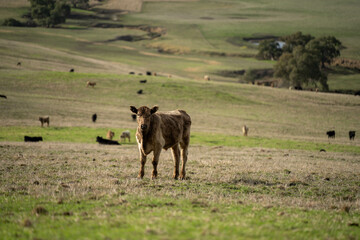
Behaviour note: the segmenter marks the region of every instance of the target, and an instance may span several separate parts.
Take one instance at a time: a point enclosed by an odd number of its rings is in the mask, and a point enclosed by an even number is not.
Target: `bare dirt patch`
[[[178,198],[195,199],[205,199],[218,202],[241,202],[247,204],[257,203],[266,206],[302,207],[308,209],[330,209],[341,210],[345,205],[353,211],[358,211],[360,207],[360,198],[358,190],[360,163],[356,154],[342,153],[331,153],[250,148],[238,148],[191,146],[189,150],[189,159],[187,167],[188,180],[184,181],[176,181],[171,178],[173,165],[170,151],[162,151],[158,168],[159,176],[157,180],[150,180],[151,172],[151,165],[150,161],[146,164],[144,181],[136,178],[139,168],[137,145],[107,146],[92,144],[54,143],[45,142],[39,143],[26,143],[0,142],[0,194],[25,194],[37,197],[44,196],[48,198],[61,199],[101,198],[105,196],[119,195],[149,196],[153,197],[166,195]]]

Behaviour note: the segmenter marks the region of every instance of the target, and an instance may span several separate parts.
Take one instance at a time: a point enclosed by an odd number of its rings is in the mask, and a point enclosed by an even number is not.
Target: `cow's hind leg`
[[[173,177],[174,179],[178,179],[179,175],[180,156],[180,153],[179,146],[177,143],[176,145],[172,147],[172,152],[174,163],[174,170]]]
[[[185,139],[184,140],[181,144],[180,142],[181,151],[182,165],[180,175],[180,179],[183,180],[185,179],[186,173],[185,167],[186,165],[188,153],[189,139],[189,137]]]

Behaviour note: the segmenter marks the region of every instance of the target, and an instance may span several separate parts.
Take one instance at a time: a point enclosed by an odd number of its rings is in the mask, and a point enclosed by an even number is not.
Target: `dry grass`
[[[128,11],[137,12],[141,11],[143,1],[141,0],[110,0],[105,3],[106,4],[101,5],[101,8],[106,9],[116,10],[123,11]]]
[[[107,196],[113,196],[124,195],[146,197],[161,197],[165,196],[188,199],[200,199],[211,202],[259,204],[265,206],[298,207],[308,209],[342,209],[345,205],[353,211],[360,211],[359,181],[360,163],[358,159],[358,155],[346,153],[318,153],[303,151],[275,150],[252,148],[235,148],[194,146],[190,147],[187,171],[188,179],[184,181],[176,181],[171,179],[173,167],[170,152],[163,151],[160,158],[159,169],[159,178],[154,181],[150,180],[151,172],[151,157],[146,165],[144,181],[136,178],[139,168],[137,147],[133,145],[116,147],[91,144],[43,143],[26,143],[0,142],[0,194],[7,194],[15,193],[29,195],[35,197],[44,197],[56,200],[63,199],[97,199]]]
[[[27,0],[10,0],[12,1],[6,0],[0,0],[0,7],[22,7],[26,6],[24,7],[30,6],[30,2]]]

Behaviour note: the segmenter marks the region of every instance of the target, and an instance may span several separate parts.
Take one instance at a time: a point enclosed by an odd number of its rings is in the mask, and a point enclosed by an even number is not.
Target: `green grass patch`
[[[86,143],[96,143],[96,137],[99,136],[105,138],[106,134],[109,129],[107,128],[83,127],[20,127],[10,126],[8,127],[0,127],[0,141],[24,141],[24,136],[43,136],[43,141],[54,142],[63,142]],[[125,129],[113,128],[111,130],[115,132],[115,136],[114,140],[120,140],[119,137]],[[133,138],[130,143],[135,143],[135,138]],[[134,130],[131,131],[132,136],[134,136]],[[125,144],[128,144],[127,140]]]
[[[205,200],[164,197],[153,198],[128,196],[124,197],[108,197],[96,200],[87,199],[58,201],[46,199],[38,199],[27,196],[4,196],[0,197],[0,234],[5,239],[115,239],[119,238],[126,239],[255,239],[263,238],[270,239],[324,239],[328,238],[343,239],[356,239],[360,237],[360,230],[357,226],[360,215],[356,213],[314,210],[304,211],[300,209],[284,207],[263,207],[255,205],[211,203]],[[39,211],[40,207],[47,210],[43,212]]]
[[[248,137],[196,132],[191,134],[191,144],[211,146],[247,147],[273,148],[276,149],[293,149],[313,151],[318,151],[321,149],[331,152],[345,152],[360,153],[360,147],[351,145],[347,145],[323,143],[299,141],[282,139],[258,137]],[[26,127],[10,126],[0,127],[0,141],[23,141],[25,135],[32,136],[43,136],[44,141],[55,142],[93,143],[95,143],[96,137],[100,136],[104,137],[109,128],[83,127],[40,127],[30,126]],[[122,131],[127,129],[113,128],[111,130],[115,132],[115,139],[118,140]],[[135,136],[135,129],[131,130],[131,135]],[[132,144],[136,143],[135,138],[132,138]]]
[[[335,144],[298,141],[293,140],[279,139],[274,138],[254,137],[232,136],[219,134],[203,133],[193,133],[191,136],[191,143],[196,144],[201,144],[209,146],[220,146],[243,147],[259,147],[263,148],[286,149],[293,149],[315,151],[319,151],[320,149],[324,149],[331,152],[347,152],[360,153],[360,147],[356,146]]]

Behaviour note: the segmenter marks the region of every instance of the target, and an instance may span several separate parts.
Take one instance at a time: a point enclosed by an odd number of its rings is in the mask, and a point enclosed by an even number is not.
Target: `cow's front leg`
[[[141,150],[140,153],[140,162],[141,164],[139,173],[138,178],[141,178],[142,179],[144,175],[144,169],[146,161],[146,155],[143,154]]]
[[[161,152],[161,147],[160,149],[154,150],[154,154],[152,162],[153,167],[152,178],[152,179],[156,179],[157,177],[157,166],[159,161],[159,157]]]

